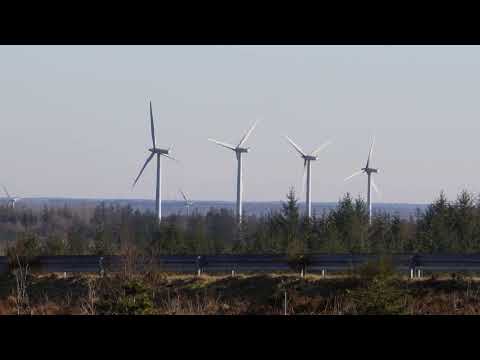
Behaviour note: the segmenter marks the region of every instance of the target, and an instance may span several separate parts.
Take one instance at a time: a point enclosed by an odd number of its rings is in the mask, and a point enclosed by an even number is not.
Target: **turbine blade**
[[[219,145],[227,148],[234,151],[236,150],[234,146],[226,143],[222,142],[209,138],[208,140],[215,143]]]
[[[333,142],[329,140],[323,144],[311,153],[311,155],[315,156],[321,152],[321,151],[332,143]]]
[[[150,110],[151,128],[151,132],[153,147],[154,148],[156,147],[155,136],[154,123],[153,118],[152,105],[150,100]]]
[[[373,151],[374,144],[375,140],[375,137],[373,137],[373,139],[369,153],[366,165],[366,168],[370,167],[369,166],[369,162],[370,162]]]
[[[258,122],[258,120],[254,122],[254,123],[248,131],[241,140],[237,146],[237,147],[241,147],[241,146],[248,138],[256,126]]]
[[[362,170],[356,172],[344,179],[344,181],[346,181],[362,173],[364,171]]]
[[[188,199],[184,192],[180,189],[181,190],[179,190],[182,196],[187,203],[188,201]]]
[[[164,156],[168,158],[177,162],[181,162],[180,161],[173,157],[169,155],[165,154],[163,154],[163,153],[159,155]]]
[[[8,192],[8,191],[4,185],[2,185],[2,186],[4,190],[4,191],[9,199],[11,198],[9,193]]]
[[[300,147],[296,144],[289,138],[286,135],[285,137],[290,143],[297,151],[298,152],[302,155],[302,157],[306,156],[306,155]]]
[[[371,180],[371,184],[374,189],[375,190],[377,194],[381,195],[381,193],[378,188],[374,181],[373,182],[373,177]]]
[[[144,170],[147,165],[153,157],[154,157],[155,153],[152,153],[147,159],[144,164],[139,174],[135,180],[132,187],[134,187],[135,186],[137,182]]]

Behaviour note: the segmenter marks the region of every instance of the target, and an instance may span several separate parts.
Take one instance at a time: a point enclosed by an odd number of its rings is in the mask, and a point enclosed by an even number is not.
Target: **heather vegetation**
[[[40,255],[123,254],[129,251],[150,255],[190,254],[283,253],[299,256],[314,253],[462,253],[478,252],[480,248],[480,204],[474,196],[466,191],[461,192],[455,200],[449,202],[443,193],[423,212],[419,211],[408,219],[402,219],[394,214],[375,213],[369,226],[366,204],[361,198],[354,199],[348,194],[339,200],[336,208],[328,213],[316,214],[310,220],[303,216],[293,189],[287,195],[282,211],[261,216],[245,216],[241,227],[236,227],[234,214],[226,210],[211,209],[205,216],[192,212],[189,216],[171,215],[163,219],[159,226],[153,213],[134,210],[129,206],[110,206],[103,203],[89,210],[72,208],[44,208],[40,212],[29,209],[0,207],[0,251],[5,255],[19,255],[29,257]]]

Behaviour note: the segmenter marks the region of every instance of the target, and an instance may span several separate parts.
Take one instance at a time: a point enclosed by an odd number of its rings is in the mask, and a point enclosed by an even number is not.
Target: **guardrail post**
[[[304,276],[304,271],[302,267],[300,275],[302,279]]]
[[[67,272],[64,272],[63,276],[65,280],[67,277]]]
[[[421,269],[417,269],[417,278],[421,278]]]
[[[102,277],[104,277],[105,270],[104,272],[103,262],[104,258],[102,257],[100,257],[99,262],[99,273],[100,277],[104,278]]]
[[[326,270],[324,269],[322,269],[322,277],[325,278],[326,276]]]
[[[202,271],[204,263],[203,257],[201,256],[197,256],[197,276],[201,276]]]
[[[235,272],[232,268],[232,277],[236,276],[235,275]]]
[[[421,277],[421,274],[420,269],[416,268],[420,265],[420,262],[419,255],[414,255],[410,260],[411,273],[410,278],[412,279]]]

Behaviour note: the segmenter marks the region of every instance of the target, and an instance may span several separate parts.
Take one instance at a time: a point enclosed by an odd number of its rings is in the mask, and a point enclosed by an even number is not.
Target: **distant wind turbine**
[[[238,225],[242,222],[242,194],[243,190],[242,179],[242,159],[241,157],[242,153],[247,153],[251,149],[248,147],[241,147],[247,140],[256,126],[259,121],[255,121],[255,122],[250,128],[240,141],[237,146],[235,146],[209,138],[208,140],[233,151],[236,153],[237,163],[237,193],[236,212]]]
[[[9,193],[8,192],[7,188],[3,185],[2,186],[7,196],[7,207],[11,207],[13,210],[15,207],[15,205],[17,201],[23,199],[19,197],[11,197]]]
[[[378,169],[372,168],[370,167],[370,163],[373,151],[374,143],[376,138],[374,137],[371,145],[367,160],[365,167],[344,179],[346,181],[362,173],[366,173],[368,178],[367,198],[368,216],[369,224],[371,224],[372,215],[371,192],[372,185],[374,189],[379,194],[379,190],[371,177],[371,173],[378,173]]]
[[[151,131],[152,141],[153,147],[147,150],[151,153],[145,162],[141,169],[139,174],[135,180],[132,187],[134,187],[142,174],[147,165],[152,159],[157,154],[157,166],[156,189],[156,203],[155,207],[156,215],[159,221],[161,221],[161,156],[174,160],[177,160],[169,155],[172,149],[172,146],[167,149],[157,148],[155,138],[154,122],[153,120],[152,105],[150,101],[150,113]]]
[[[314,161],[318,159],[317,155],[324,149],[331,144],[331,141],[327,141],[315,150],[310,154],[306,154],[302,149],[289,138],[286,135],[285,137],[287,140],[301,156],[304,161],[304,167],[302,185],[303,186],[302,193],[306,185],[306,214],[309,219],[311,216],[311,161]],[[306,179],[304,178],[306,174]]]
[[[189,207],[193,205],[193,201],[191,201],[181,189],[179,191],[184,199],[185,201],[184,206],[186,207],[187,211],[187,216],[189,216]]]

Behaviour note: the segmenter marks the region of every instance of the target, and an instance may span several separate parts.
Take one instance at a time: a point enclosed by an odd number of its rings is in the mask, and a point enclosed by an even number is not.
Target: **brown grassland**
[[[362,272],[340,276],[329,276],[325,278],[315,275],[307,275],[303,278],[295,274],[246,274],[233,276],[217,275],[179,275],[154,272],[139,274],[108,274],[102,277],[98,275],[72,275],[64,278],[62,274],[37,274],[22,273],[18,271],[0,276],[0,314],[39,315],[72,314],[159,314],[240,315],[244,314],[291,315],[394,314],[480,314],[480,279],[452,274],[442,278],[428,277],[414,280],[390,274]]]

